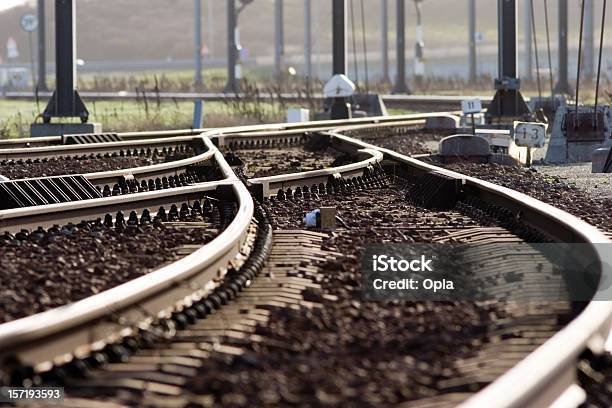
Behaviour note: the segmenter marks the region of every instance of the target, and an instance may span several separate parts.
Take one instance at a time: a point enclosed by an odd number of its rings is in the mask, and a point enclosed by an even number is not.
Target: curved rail
[[[405,115],[372,117],[343,120],[333,120],[305,122],[239,126],[217,129],[184,129],[161,131],[153,131],[131,132],[115,133],[118,137],[126,141],[131,140],[144,140],[170,137],[193,136],[212,131],[216,134],[221,134],[247,132],[288,130],[311,129],[319,128],[322,130],[329,130],[337,127],[357,124],[372,124],[390,122],[401,120],[407,121],[412,120],[424,120],[428,118],[441,116],[459,113],[455,111],[450,112],[445,112],[410,114]],[[54,145],[60,145],[63,140],[61,136],[49,136],[45,137],[39,137],[8,139],[0,140],[0,149],[23,148],[31,149],[37,146],[42,147],[50,147]]]
[[[100,172],[88,173],[83,176],[95,185],[114,184],[118,178],[126,177],[143,178],[151,178],[175,175],[186,171],[189,166],[196,165],[211,161],[215,156],[217,150],[213,143],[206,137],[191,138],[201,140],[206,150],[205,152],[195,156],[170,162],[152,165]]]
[[[342,127],[322,133],[336,139],[361,148],[380,152],[384,156],[385,164],[393,163],[414,176],[432,172],[461,180],[465,193],[491,203],[497,204],[513,212],[516,218],[540,232],[555,242],[585,243],[590,245],[592,258],[599,267],[600,281],[595,297],[588,305],[572,322],[482,391],[476,394],[461,406],[469,407],[498,406],[503,407],[548,406],[554,403],[580,402],[582,390],[576,384],[576,362],[580,353],[587,349],[600,354],[612,327],[612,302],[606,300],[612,299],[612,288],[609,284],[612,280],[612,254],[609,250],[612,243],[601,231],[573,215],[517,191],[429,164],[408,156],[345,136],[342,132],[364,129],[385,128],[407,125],[404,121],[399,120],[395,123],[387,121],[377,124],[360,124]],[[286,175],[250,179],[249,184],[264,184],[264,195],[278,188],[311,184],[303,178],[312,176],[313,171]],[[265,147],[264,134],[229,135],[225,141],[228,145]]]
[[[215,149],[214,154],[226,179],[221,182],[202,183],[193,186],[78,202],[0,211],[0,229],[11,230],[46,225],[51,225],[59,219],[63,222],[71,222],[121,209],[142,209],[179,200],[190,201],[200,198],[203,193],[218,189],[230,190],[238,202],[238,210],[234,219],[226,229],[212,241],[194,252],[174,263],[143,276],[93,296],[71,304],[0,325],[0,350],[18,354],[24,363],[37,364],[46,362],[53,356],[69,353],[86,344],[103,340],[125,326],[111,323],[104,319],[110,315],[120,316],[123,321],[136,322],[152,315],[194,293],[193,284],[205,288],[217,275],[219,270],[238,254],[246,236],[254,212],[253,202],[247,189],[235,176],[219,151]]]
[[[528,356],[483,390],[465,402],[462,407],[481,407],[494,405],[500,407],[549,406],[556,402],[563,404],[574,401],[581,402],[581,390],[576,384],[576,364],[579,354],[588,348],[597,353],[602,352],[612,325],[612,302],[608,301],[612,295],[611,276],[612,254],[609,250],[612,243],[604,234],[591,225],[564,211],[519,192],[475,178],[441,168],[395,152],[353,139],[364,148],[377,149],[384,154],[385,159],[406,167],[414,174],[437,172],[463,181],[465,191],[489,202],[498,203],[511,210],[523,222],[535,228],[557,242],[573,242],[590,244],[594,261],[599,265],[601,276],[596,296],[576,318]],[[358,129],[360,127],[345,127],[329,132],[333,137],[350,139],[339,132]]]
[[[328,182],[329,177],[352,177],[361,176],[366,169],[373,169],[373,166],[382,161],[383,155],[377,150],[367,148],[358,150],[359,155],[364,159],[358,162],[336,167],[289,174],[248,179],[249,185],[261,185],[262,192],[263,196],[269,196],[272,192],[289,187],[302,186],[306,184],[316,184]]]
[[[74,145],[63,145],[25,148],[5,149],[0,149],[0,160],[41,159],[63,156],[75,155],[115,153],[126,149],[145,148],[161,148],[171,146],[179,146],[190,142],[195,138],[192,136],[184,136],[180,137],[171,137],[146,140],[140,140]]]
[[[597,262],[603,275],[595,298],[573,321],[490,385],[464,403],[464,407],[500,406],[505,407],[544,406],[576,399],[575,366],[578,355],[587,348],[597,352],[602,350],[612,324],[612,302],[597,301],[610,298],[611,289],[606,286],[611,280],[603,266],[612,264],[612,254],[605,251],[603,246],[612,243],[605,235],[589,224],[559,209],[516,191],[441,168],[398,153],[345,136],[342,132],[381,125],[390,126],[393,122],[402,127],[406,121],[419,120],[418,115],[407,115],[403,117],[351,121],[348,127],[346,122],[303,124],[292,126],[279,125],[229,128],[203,132],[204,141],[214,137],[219,145],[243,138],[254,140],[266,138],[264,132],[284,130],[299,134],[311,127],[319,131],[329,126],[333,129],[324,133],[337,143],[346,145],[370,158],[356,164],[360,169],[382,161],[415,176],[434,172],[460,180],[465,193],[502,206],[510,211],[524,223],[533,227],[554,241],[586,243],[590,245],[593,259]],[[253,215],[252,203],[245,188],[238,182],[219,151],[208,140],[207,147],[214,148],[214,156],[227,180],[189,187],[133,195],[133,200],[178,192],[203,191],[212,186],[230,186],[241,201],[241,220],[234,220],[235,225],[193,255],[155,272],[155,281],[147,287],[147,295],[130,293],[127,289],[139,290],[136,280],[120,286],[114,294],[125,297],[123,301],[98,308],[89,303],[81,311],[92,315],[77,317],[80,312],[77,303],[60,309],[67,314],[65,320],[58,318],[59,309],[50,311],[45,320],[36,315],[0,326],[0,349],[4,349],[62,332],[69,327],[76,328],[87,320],[99,318],[112,311],[127,307],[132,302],[139,302],[155,293],[160,293],[182,279],[187,279],[207,267],[205,262],[214,262],[210,255],[211,249],[229,254],[236,252],[236,245],[246,231],[244,224]],[[304,183],[304,178],[324,176],[321,169],[316,171],[249,180],[253,184],[268,182]],[[36,207],[31,209],[9,210],[24,213],[32,211],[44,218],[44,209]],[[56,331],[49,332],[46,326],[49,316],[56,320]],[[0,215],[0,225],[11,222],[3,211]],[[73,342],[68,346],[62,346],[68,353],[77,344]],[[334,175],[334,169],[324,169],[325,176]],[[108,197],[106,203],[114,199],[119,203],[124,197]],[[354,169],[343,166],[338,168],[348,173]],[[161,271],[166,271],[169,281],[165,281]],[[91,336],[91,329],[87,329],[87,334]],[[233,240],[231,244],[223,241]],[[80,302],[91,302],[87,299]]]

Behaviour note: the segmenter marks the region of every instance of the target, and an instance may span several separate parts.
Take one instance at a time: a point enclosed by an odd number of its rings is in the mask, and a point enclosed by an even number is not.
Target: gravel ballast
[[[180,258],[176,251],[187,245],[203,245],[213,239],[218,233],[218,227],[212,224],[205,228],[201,226],[176,226],[156,220],[149,224],[132,227],[105,226],[101,223],[90,223],[53,228],[48,231],[35,231],[26,236],[21,234],[0,236],[0,323],[24,317],[88,297],[146,274]],[[204,221],[202,216],[192,216],[183,220],[195,221],[200,224]]]
[[[274,229],[291,230],[304,228],[302,218],[306,212],[321,206],[336,206],[342,224],[324,240],[324,249],[343,254],[338,260],[322,262],[321,290],[308,290],[305,300],[321,304],[321,308],[309,309],[270,308],[272,315],[268,326],[258,326],[253,333],[264,336],[264,341],[245,344],[246,351],[238,357],[221,357],[208,360],[188,387],[197,393],[214,396],[215,403],[224,406],[388,406],[451,392],[473,393],[487,384],[473,380],[459,381],[462,361],[476,355],[482,345],[500,340],[489,332],[499,322],[515,318],[514,311],[504,302],[415,302],[399,301],[367,302],[362,299],[360,255],[365,245],[386,242],[429,242],[455,228],[480,226],[479,222],[455,211],[439,212],[415,207],[406,200],[406,189],[394,182],[391,186],[342,194],[277,201],[268,205]],[[512,336],[521,337],[520,331],[514,331]]]

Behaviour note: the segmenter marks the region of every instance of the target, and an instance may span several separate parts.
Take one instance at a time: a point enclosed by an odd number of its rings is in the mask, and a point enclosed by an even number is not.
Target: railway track
[[[457,173],[345,135],[372,140],[376,134],[410,134],[423,118],[412,116],[407,118],[278,127],[247,127],[206,131],[200,137],[176,136],[173,141],[198,140],[200,154],[171,162],[129,169],[136,184],[163,171],[188,171],[193,164],[204,162],[216,169],[217,177],[193,178],[179,185],[131,191],[139,194],[112,194],[96,199],[0,211],[0,226],[6,237],[0,244],[3,255],[23,259],[28,245],[44,247],[51,236],[55,250],[72,239],[114,239],[116,247],[145,248],[148,242],[173,242],[149,264],[122,254],[122,267],[135,273],[100,289],[98,293],[80,292],[65,306],[52,303],[28,316],[15,315],[0,326],[0,346],[5,382],[20,384],[60,384],[66,388],[66,405],[78,406],[103,402],[154,406],[219,405],[359,405],[456,406],[543,406],[580,400],[582,390],[575,384],[577,359],[587,349],[601,353],[612,322],[612,306],[607,302],[573,303],[566,277],[554,272],[542,253],[534,249],[495,253],[480,270],[480,276],[456,274],[463,287],[479,291],[498,302],[448,302],[364,301],[359,258],[367,246],[382,243],[512,245],[547,242],[574,242],[586,245],[600,275],[608,255],[602,246],[610,243],[604,234],[574,216],[508,188]],[[533,287],[561,287],[559,300],[524,303],[511,295],[526,288],[502,277],[509,272],[524,273]],[[336,208],[334,232],[305,229],[302,217],[319,206]],[[84,175],[102,190],[124,170]],[[290,152],[298,163],[282,167],[286,157],[278,151]],[[525,264],[540,262],[540,272],[534,275]],[[40,154],[32,146],[16,154]],[[466,260],[482,264],[482,252]],[[186,243],[175,238],[188,235],[198,238]],[[79,261],[64,255],[66,263]],[[605,298],[604,287],[596,295]]]
[[[0,140],[0,149],[47,147],[61,145],[99,143],[115,141],[134,141],[176,137],[197,136],[210,129],[180,129],[176,130],[110,133],[87,135],[73,135],[7,139]],[[457,113],[457,110],[448,112],[410,114],[387,117],[364,118],[345,120],[334,120],[303,123],[286,123],[242,126],[227,128],[223,131],[212,130],[210,135],[214,137],[228,133],[253,132],[260,132],[307,129],[312,131],[317,130],[328,130],[340,126],[359,124],[394,123],[399,120],[404,121],[404,127],[423,126],[428,118],[434,118]]]

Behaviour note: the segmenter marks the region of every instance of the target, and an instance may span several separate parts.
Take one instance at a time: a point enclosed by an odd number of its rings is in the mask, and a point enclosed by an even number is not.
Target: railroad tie
[[[323,240],[326,235],[317,232],[297,230],[274,230],[273,244],[270,255],[260,275],[232,301],[207,317],[175,333],[167,342],[160,342],[149,348],[139,350],[123,362],[108,364],[91,371],[86,379],[71,379],[66,385],[66,405],[75,407],[80,404],[99,403],[101,396],[105,398],[104,406],[117,407],[132,401],[139,401],[146,406],[181,406],[189,402],[211,404],[207,396],[192,396],[184,387],[206,360],[212,358],[229,358],[242,356],[250,344],[259,343],[281,347],[291,347],[265,337],[266,328],[273,309],[282,308],[320,308],[321,304],[305,299],[305,291],[321,288],[318,282],[323,276],[318,266],[327,260],[339,258],[339,253],[322,249]],[[323,295],[333,300],[331,295]],[[186,252],[192,248],[183,248]]]

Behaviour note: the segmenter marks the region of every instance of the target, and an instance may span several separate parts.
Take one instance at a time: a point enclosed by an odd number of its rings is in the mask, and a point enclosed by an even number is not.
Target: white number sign
[[[547,125],[543,123],[527,122],[517,122],[514,122],[515,131],[514,136],[515,142],[517,146],[536,148],[544,147]]]
[[[461,102],[462,110],[464,114],[471,114],[480,113],[482,109],[482,107],[481,100],[476,98],[477,99],[472,99],[462,100]]]

